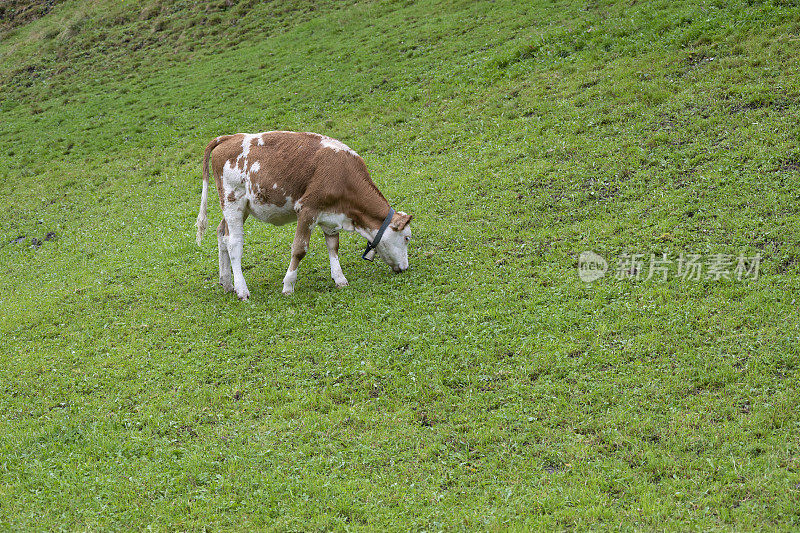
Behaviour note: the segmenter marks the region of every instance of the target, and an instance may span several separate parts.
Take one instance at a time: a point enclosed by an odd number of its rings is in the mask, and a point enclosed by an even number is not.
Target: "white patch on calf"
[[[252,145],[252,141],[260,137],[260,135],[256,134],[245,134],[242,143],[242,153],[240,157],[242,157],[246,159],[249,153],[250,149]]]
[[[328,148],[333,150],[336,152],[345,151],[353,155],[358,155],[356,152],[340,141],[329,137],[323,136],[319,136],[321,137],[320,141],[323,148]]]
[[[262,221],[278,226],[294,221],[297,217],[294,207],[294,203],[290,197],[287,197],[285,203],[281,206],[273,204],[263,203],[259,203],[257,198],[250,198],[249,211],[253,216]]]
[[[241,154],[236,158],[237,167],[242,160],[244,161],[242,166],[246,171],[248,166],[248,161],[247,159],[254,140],[262,141],[258,144],[264,143],[260,136],[262,134],[243,134],[242,146],[242,150]]]
[[[322,212],[317,215],[316,220],[317,225],[330,232],[331,233],[337,232],[341,230],[350,231],[354,231],[354,226],[352,220],[343,214],[339,213]]]
[[[229,196],[232,192],[236,198],[236,203],[243,197],[247,195],[247,185],[248,181],[246,173],[237,167],[230,164],[230,161],[226,161],[223,169],[222,180],[224,196],[226,204],[231,203]]]

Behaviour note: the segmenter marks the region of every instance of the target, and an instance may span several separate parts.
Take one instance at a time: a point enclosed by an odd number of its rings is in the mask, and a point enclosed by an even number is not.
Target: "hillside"
[[[0,365],[0,527],[4,529],[309,530],[600,529],[741,530],[798,528],[800,473],[798,262],[800,27],[795,1],[666,1],[268,1],[66,0],[58,2],[12,1],[0,11],[0,208]],[[242,304],[218,287],[216,240],[194,243],[203,147],[218,134],[269,130],[315,131],[340,139],[363,156],[377,185],[395,208],[414,214],[410,270],[402,275],[360,260],[363,238],[343,234],[340,257],[350,288],[332,286],[323,238],[316,232],[292,297],[279,294],[294,230],[247,222],[244,263],[252,300]],[[579,255],[591,250],[608,261],[607,275],[588,284],[578,276]],[[687,277],[685,260],[693,256],[704,268]],[[212,226],[221,217],[218,204],[208,209]]]

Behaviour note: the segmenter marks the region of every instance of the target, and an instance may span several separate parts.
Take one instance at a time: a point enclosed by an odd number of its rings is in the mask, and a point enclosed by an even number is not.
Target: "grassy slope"
[[[4,370],[0,388],[0,525],[20,529],[153,527],[157,529],[354,527],[425,528],[616,526],[681,529],[797,527],[800,456],[798,401],[798,167],[798,31],[791,2],[515,2],[452,1],[337,3],[211,3],[208,10],[181,2],[63,2],[44,18],[6,34],[0,48],[0,244],[0,348]],[[193,244],[202,148],[215,134],[270,129],[314,130],[340,138],[364,156],[379,186],[396,207],[415,213],[411,271],[401,276],[359,260],[360,240],[343,238],[342,266],[352,286],[334,291],[321,238],[316,233],[292,298],[279,296],[293,230],[248,224],[244,262],[253,301],[243,305],[217,287],[215,239]],[[591,248],[612,259],[622,252],[762,253],[761,277],[754,281],[635,281],[607,278],[588,286],[576,277],[577,254]],[[50,230],[59,237],[32,248]]]

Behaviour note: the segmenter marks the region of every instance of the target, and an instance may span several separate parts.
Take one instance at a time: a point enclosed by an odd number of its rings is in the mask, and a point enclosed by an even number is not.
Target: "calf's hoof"
[[[339,281],[335,282],[335,284],[337,288],[341,288],[349,286],[349,284],[347,280],[343,280],[345,281]]]
[[[219,282],[225,292],[232,292],[234,291],[234,287],[230,279],[228,279],[220,278]]]
[[[237,295],[239,299],[240,300],[244,302],[248,301],[250,295],[249,291],[245,291],[244,293],[238,294]]]

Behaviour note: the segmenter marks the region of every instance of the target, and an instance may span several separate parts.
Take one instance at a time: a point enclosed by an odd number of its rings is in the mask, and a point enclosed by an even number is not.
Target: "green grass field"
[[[7,3],[0,28],[0,370],[0,530],[563,530],[797,530],[800,526],[800,244],[800,77],[800,19],[796,0],[689,0],[273,1],[66,0],[51,6],[19,0]],[[340,256],[350,287],[335,289],[321,232],[315,232],[292,297],[280,295],[294,229],[247,222],[244,265],[252,300],[244,304],[218,286],[216,238],[194,244],[203,148],[215,135],[275,129],[313,131],[339,138],[363,156],[376,182],[395,208],[414,214],[409,272],[395,276],[385,264],[361,261],[362,238],[343,234]],[[578,278],[578,255],[590,249],[608,260],[608,274],[590,284]],[[700,280],[678,275],[679,255],[701,257]],[[760,257],[759,273],[735,274],[739,257]],[[674,261],[648,280],[651,253]],[[624,254],[643,254],[640,268],[627,268]],[[221,216],[218,204],[208,210],[212,229]],[[712,275],[715,257],[728,266],[721,276]]]

